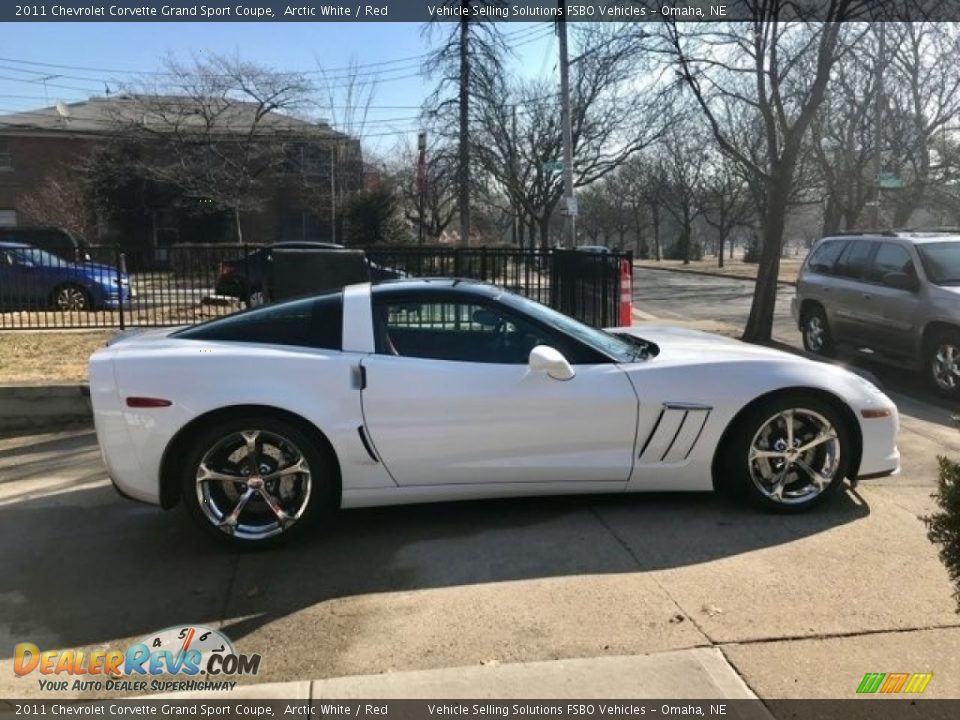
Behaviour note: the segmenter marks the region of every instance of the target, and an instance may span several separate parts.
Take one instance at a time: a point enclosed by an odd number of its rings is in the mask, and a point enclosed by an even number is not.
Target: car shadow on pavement
[[[144,635],[169,626],[187,623],[219,626],[236,640],[280,618],[334,599],[370,594],[587,574],[634,573],[693,565],[794,541],[867,517],[868,505],[849,491],[828,507],[796,516],[771,515],[739,507],[711,494],[659,494],[514,499],[341,511],[328,527],[320,527],[285,548],[264,552],[236,553],[199,534],[182,512],[165,513],[156,508],[119,499],[110,487],[98,485],[0,505],[0,616],[9,626],[13,642],[32,641],[43,647],[83,647]]]

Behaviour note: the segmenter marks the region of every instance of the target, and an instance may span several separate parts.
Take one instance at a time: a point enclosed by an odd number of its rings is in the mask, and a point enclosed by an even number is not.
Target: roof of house
[[[0,116],[0,132],[31,133],[109,134],[124,126],[132,124],[156,132],[176,128],[187,131],[206,129],[206,133],[227,135],[239,132],[248,132],[255,121],[259,108],[255,103],[221,98],[200,102],[189,97],[166,95],[115,95],[106,97],[94,96],[85,101],[69,103],[58,103],[54,106],[19,112]],[[271,132],[281,135],[347,136],[333,129],[325,122],[312,122],[271,110],[258,120],[258,133]]]

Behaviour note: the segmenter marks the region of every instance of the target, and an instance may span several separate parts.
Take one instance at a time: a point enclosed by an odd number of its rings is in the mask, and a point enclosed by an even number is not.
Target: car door
[[[375,299],[374,312],[378,352],[362,360],[365,377],[361,394],[366,429],[379,457],[400,486],[505,483],[586,482],[627,482],[632,468],[638,401],[626,374],[613,363],[574,365],[575,378],[559,381],[528,367],[529,349],[538,344],[564,345],[563,338],[528,323],[497,304],[468,297],[401,299]]]
[[[832,298],[828,311],[830,315],[832,333],[836,341],[858,346],[862,346],[868,343],[871,306],[869,292],[872,288],[865,282],[865,274],[876,248],[876,243],[865,240],[854,240],[849,242],[834,266],[832,288]]]
[[[907,248],[896,242],[881,242],[878,246],[865,276],[871,287],[864,289],[863,313],[865,328],[865,339],[869,348],[889,354],[907,356],[913,353],[916,326],[921,320],[919,313],[920,306],[919,285],[915,264]],[[912,287],[896,286],[889,281],[890,276],[905,276],[912,279]]]
[[[21,294],[23,285],[22,276],[22,269],[18,264],[14,255],[8,250],[0,249],[0,305],[13,306],[22,302]]]

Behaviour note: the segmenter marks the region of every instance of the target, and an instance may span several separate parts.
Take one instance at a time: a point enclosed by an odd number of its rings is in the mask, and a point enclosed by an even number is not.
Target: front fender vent
[[[674,463],[686,460],[700,436],[712,407],[693,403],[664,403],[660,415],[644,445],[639,457],[643,464]]]

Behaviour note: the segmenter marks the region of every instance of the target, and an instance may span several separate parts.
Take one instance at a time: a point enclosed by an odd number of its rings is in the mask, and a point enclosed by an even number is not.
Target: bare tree
[[[687,265],[691,259],[693,224],[704,212],[704,178],[706,166],[706,149],[702,140],[703,136],[690,131],[689,125],[682,130],[674,129],[667,133],[658,146],[659,164],[663,171],[661,191],[659,199],[661,205],[678,225],[679,234],[673,253]]]
[[[185,63],[171,57],[166,60],[164,82],[128,87],[124,101],[113,104],[113,122],[122,140],[132,147],[137,171],[150,180],[179,188],[181,192],[232,214],[237,243],[243,242],[241,211],[261,209],[265,200],[264,182],[289,164],[293,148],[304,142],[316,142],[319,132],[312,134],[308,124],[289,115],[307,106],[311,85],[302,75],[278,72],[236,58],[205,54]]]
[[[859,26],[843,25],[868,5],[864,0],[826,0],[811,3],[809,9],[819,20],[806,22],[796,4],[785,0],[756,0],[745,4],[751,18],[748,22],[719,25],[663,23],[664,48],[683,84],[705,118],[720,149],[741,164],[750,177],[755,190],[760,193],[762,240],[759,271],[749,318],[743,334],[746,341],[761,342],[770,340],[786,217],[802,147],[816,111],[824,99],[831,71],[846,47],[840,34],[863,34]],[[755,156],[738,143],[733,121],[742,120],[745,113],[756,118],[763,145],[763,156]]]
[[[581,54],[573,67],[571,113],[574,159],[574,186],[586,187],[613,172],[635,153],[654,141],[670,121],[670,106],[653,86],[636,87],[636,60],[638,48],[636,36],[591,23],[577,29],[577,45],[589,49]],[[559,104],[553,88],[545,83],[514,81],[488,68],[477,68],[476,75],[482,91],[477,104],[477,159],[484,172],[496,180],[519,209],[538,229],[541,247],[549,246],[549,223],[563,194],[562,178],[553,165],[561,155],[562,135]]]
[[[431,112],[444,117],[449,115],[448,111],[455,105],[457,114],[459,234],[461,243],[468,244],[470,235],[471,143],[470,125],[471,101],[475,94],[474,74],[478,67],[484,67],[488,72],[503,73],[501,58],[508,51],[496,23],[482,21],[477,10],[504,4],[498,0],[448,0],[445,5],[460,8],[460,19],[445,34],[440,45],[431,54],[426,64],[427,73],[439,75],[439,85],[427,104]],[[443,97],[451,86],[456,88],[456,99]],[[437,28],[437,24],[428,24],[425,30],[428,35]]]
[[[732,232],[735,228],[748,226],[755,216],[755,209],[750,200],[748,187],[743,174],[742,167],[728,156],[721,153],[714,153],[706,170],[703,185],[704,221],[717,232],[717,258],[719,267],[724,267],[725,248]]]
[[[960,118],[960,69],[956,60],[960,54],[960,32],[954,23],[888,23],[887,30],[891,35],[886,43],[893,48],[889,65],[890,80],[885,84],[884,92],[888,105],[884,120],[886,155],[884,162],[886,169],[897,174],[904,187],[885,196],[882,201],[892,206],[892,222],[895,227],[905,227],[914,213],[928,199],[934,188],[956,179],[958,170],[937,153],[938,134]]]
[[[423,194],[422,217],[420,213],[420,191],[417,185],[416,171],[417,151],[407,145],[400,145],[396,153],[400,166],[394,171],[399,183],[404,217],[414,228],[423,227],[425,235],[434,241],[438,241],[452,221],[456,212],[458,196],[457,155],[456,148],[442,139],[427,149]]]

